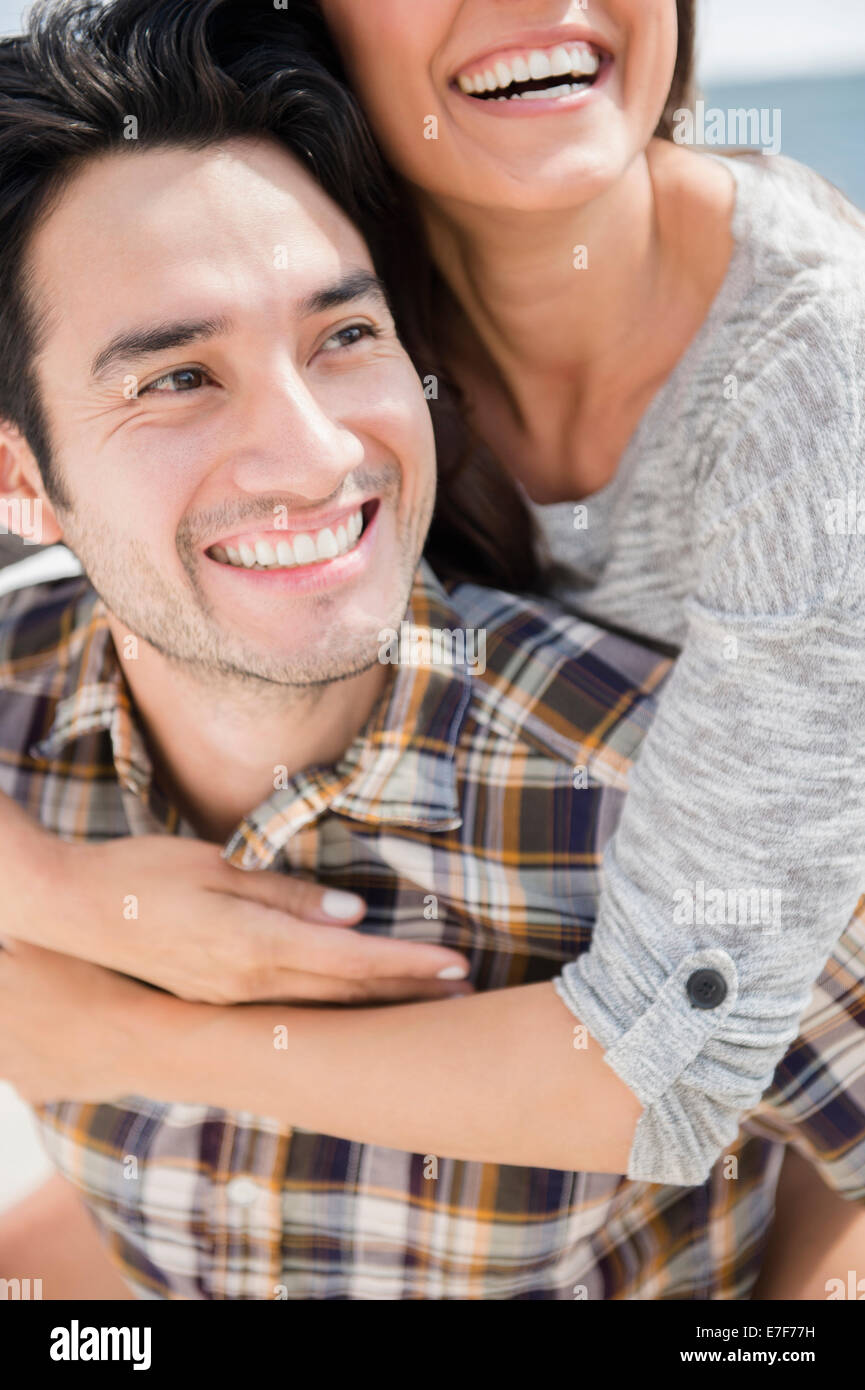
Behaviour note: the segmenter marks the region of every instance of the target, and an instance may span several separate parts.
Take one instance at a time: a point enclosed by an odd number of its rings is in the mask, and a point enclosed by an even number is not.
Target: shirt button
[[[250,1206],[256,1201],[258,1194],[258,1187],[252,1180],[242,1177],[237,1177],[230,1180],[226,1185],[225,1194],[229,1202],[241,1206]]]
[[[693,1007],[700,1009],[714,1009],[722,1003],[727,994],[727,984],[722,974],[715,969],[701,969],[694,972],[687,981],[687,993]]]

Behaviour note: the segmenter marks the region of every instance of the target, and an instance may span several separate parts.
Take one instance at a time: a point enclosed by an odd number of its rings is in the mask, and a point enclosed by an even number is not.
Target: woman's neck
[[[661,249],[653,209],[653,192],[646,162],[639,159],[616,186],[587,206],[540,212],[511,212],[442,204],[422,209],[434,260],[502,373],[513,378],[592,366],[606,341],[615,342],[623,331],[622,319],[634,316],[633,292],[645,297],[658,276]]]
[[[477,409],[480,428],[500,455],[509,453],[503,441],[512,437],[520,453],[537,461],[528,475],[520,464],[512,468],[532,492],[593,490],[608,481],[641,413],[696,333],[724,276],[731,255],[732,176],[719,166],[673,147],[652,145],[606,193],[584,206],[541,213],[505,213],[439,205],[423,208],[432,254],[470,326],[468,351],[456,340],[453,367]],[[580,432],[593,434],[591,443],[579,443]]]

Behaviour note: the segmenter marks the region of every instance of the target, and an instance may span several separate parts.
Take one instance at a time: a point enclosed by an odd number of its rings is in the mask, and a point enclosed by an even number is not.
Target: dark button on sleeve
[[[700,969],[691,974],[687,981],[686,990],[693,1007],[706,1010],[717,1008],[727,996],[727,985],[722,973],[713,969]]]

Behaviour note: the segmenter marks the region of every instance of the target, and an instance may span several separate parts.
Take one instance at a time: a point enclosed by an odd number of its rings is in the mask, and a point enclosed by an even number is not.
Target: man
[[[115,4],[82,37],[70,27],[37,99],[41,138],[51,114],[60,181],[18,221],[22,340],[33,344],[30,400],[2,433],[5,492],[43,500],[45,539],[63,538],[80,557],[88,578],[13,594],[4,607],[3,786],[55,832],[86,839],[160,832],[205,836],[243,869],[283,868],[365,896],[368,932],[426,935],[469,956],[475,997],[351,1013],[263,1005],[237,1012],[184,1003],[76,961],[17,949],[0,964],[0,1012],[15,1020],[19,1047],[0,1066],[39,1108],[50,1154],[83,1195],[128,1283],[141,1298],[700,1298],[748,1296],[769,1222],[779,1149],[768,1142],[742,1141],[702,1187],[668,1188],[622,1179],[641,1108],[555,993],[551,977],[588,943],[601,862],[667,662],[610,634],[495,591],[462,584],[448,594],[420,558],[434,499],[434,445],[422,389],[397,336],[366,245],[347,213],[363,201],[349,190],[335,206],[326,105],[315,106],[315,75],[292,73],[256,107],[241,100],[260,75],[254,47],[238,60],[233,90],[200,48],[185,44],[180,6],[149,27],[153,5]],[[821,1144],[820,1115],[789,1089],[776,1117],[852,1196],[857,1169]],[[715,969],[709,952],[686,961],[681,986]],[[135,111],[137,140],[117,134]],[[848,1154],[865,1128],[847,1124]],[[139,911],[131,887],[121,910]]]

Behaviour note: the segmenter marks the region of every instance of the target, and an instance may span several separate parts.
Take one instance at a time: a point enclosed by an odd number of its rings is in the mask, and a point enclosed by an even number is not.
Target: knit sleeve
[[[742,1115],[758,1103],[796,1031],[816,979],[865,889],[865,457],[862,422],[863,357],[825,313],[805,307],[767,347],[765,359],[737,401],[721,404],[694,498],[695,543],[699,551],[698,582],[687,601],[687,637],[633,771],[621,820],[604,856],[604,885],[591,950],[564,968],[555,985],[559,996],[603,1045],[607,1062],[644,1104],[627,1170],[633,1180],[701,1184],[738,1129]]]

